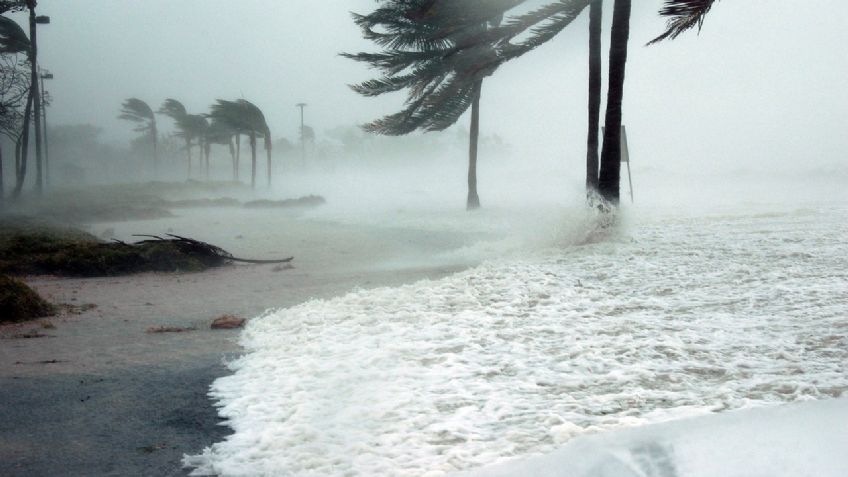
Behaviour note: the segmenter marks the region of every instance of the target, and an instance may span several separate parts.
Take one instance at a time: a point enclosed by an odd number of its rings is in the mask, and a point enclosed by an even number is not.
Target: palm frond
[[[164,101],[162,105],[158,111],[158,113],[168,116],[177,122],[181,117],[182,118],[188,114],[186,109],[184,105],[180,102],[174,99],[169,98]]]
[[[702,27],[707,14],[708,14],[716,0],[666,0],[664,5],[659,14],[665,17],[669,17],[667,24],[666,31],[659,36],[648,43],[649,46],[667,39],[674,39],[683,33],[689,30],[697,27],[699,31]]]

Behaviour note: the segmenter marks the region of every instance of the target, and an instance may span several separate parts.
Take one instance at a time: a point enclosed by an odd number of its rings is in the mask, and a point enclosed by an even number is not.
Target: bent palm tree
[[[154,112],[146,102],[137,98],[129,98],[123,102],[121,112],[118,118],[130,121],[136,123],[134,130],[149,138],[152,145],[154,169],[154,175],[158,177],[158,133],[155,116]]]
[[[206,156],[208,161],[211,145],[215,144],[228,146],[232,161],[233,173],[233,180],[238,180],[237,169],[236,154],[233,139],[237,132],[223,122],[212,117],[212,120],[204,135],[204,143]]]
[[[176,100],[170,98],[165,100],[158,112],[171,118],[174,122],[177,131],[176,136],[184,139],[186,145],[187,157],[187,172],[189,180],[192,174],[192,155],[191,150],[193,146],[193,141],[197,138],[200,142],[200,137],[206,125],[205,119],[201,116],[188,114],[186,109],[183,104]],[[200,150],[199,157],[202,165],[202,146],[199,141]]]
[[[221,122],[239,135],[243,134],[248,136],[251,150],[251,187],[255,188],[256,178],[256,148],[257,138],[264,138],[264,144],[267,156],[268,185],[271,186],[271,168],[272,150],[270,130],[263,114],[259,108],[249,101],[241,99],[235,101],[219,100],[210,107],[210,117],[215,121]]]

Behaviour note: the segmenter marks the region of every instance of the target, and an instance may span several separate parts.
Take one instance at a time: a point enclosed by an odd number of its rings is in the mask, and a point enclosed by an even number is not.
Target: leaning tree
[[[203,137],[208,124],[206,117],[199,115],[189,114],[182,103],[174,99],[169,98],[164,101],[158,112],[167,116],[173,120],[177,131],[176,136],[184,140],[187,153],[187,172],[189,180],[192,174],[192,155],[191,151],[195,140],[197,140],[200,152],[199,153],[200,166],[203,167]]]
[[[242,134],[248,136],[251,153],[251,187],[255,189],[257,164],[256,160],[256,146],[258,138],[263,138],[267,157],[267,179],[269,188],[272,180],[272,155],[271,132],[263,113],[257,106],[249,101],[242,99],[231,101],[218,99],[210,108],[210,116],[214,122],[220,122],[237,133],[237,138]],[[240,143],[238,139],[236,144],[240,149]]]
[[[155,115],[151,107],[143,100],[136,98],[129,98],[122,103],[121,113],[118,118],[130,121],[136,124],[134,131],[142,133],[142,138],[147,139],[152,147],[152,153],[154,172],[154,176],[158,176],[158,133]]]
[[[30,62],[31,45],[27,35],[17,23],[6,17],[0,16],[0,53],[5,58],[4,65],[6,75],[14,84],[12,95],[16,97],[12,102],[17,106],[24,106],[22,115],[19,107],[7,107],[4,112],[4,127],[8,136],[14,139],[15,145],[15,171],[16,179],[12,195],[14,199],[20,195],[26,178],[29,143],[29,135],[33,105],[33,92],[31,78],[27,81],[22,81],[20,58],[24,57],[26,62]],[[13,2],[8,1],[0,3],[0,13],[21,10],[26,7],[20,2]],[[19,127],[19,132],[13,133],[15,126]],[[27,100],[21,101],[24,95]]]
[[[494,71],[488,66],[497,54],[492,44],[479,40],[490,29],[499,25],[505,10],[521,2],[512,0],[481,2],[455,2],[450,4],[428,1],[389,0],[369,15],[354,15],[354,21],[362,29],[364,37],[374,42],[384,50],[380,53],[343,54],[343,56],[366,63],[381,72],[382,77],[353,86],[354,91],[369,97],[406,89],[408,93],[406,106],[402,111],[364,125],[365,131],[388,135],[404,135],[418,129],[426,131],[441,131],[454,124],[467,109],[471,107],[471,122],[469,142],[468,191],[466,205],[469,210],[480,208],[480,203],[477,188],[477,163],[479,132],[479,108],[483,79]]]

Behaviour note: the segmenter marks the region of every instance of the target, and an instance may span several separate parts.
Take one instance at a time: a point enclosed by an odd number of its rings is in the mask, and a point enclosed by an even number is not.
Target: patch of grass
[[[25,321],[48,316],[55,314],[55,308],[43,299],[33,290],[21,281],[4,275],[0,275],[0,323],[18,322]]]

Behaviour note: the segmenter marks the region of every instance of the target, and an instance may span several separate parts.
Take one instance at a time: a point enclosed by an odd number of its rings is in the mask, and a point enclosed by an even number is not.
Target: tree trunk
[[[17,171],[15,187],[12,194],[13,198],[17,199],[21,194],[25,180],[27,169],[27,165],[29,142],[29,128],[33,104],[33,91],[30,90],[28,97],[24,115],[23,128],[18,144],[20,153],[18,162],[19,166]]]
[[[187,180],[191,180],[192,172],[192,165],[191,140],[188,138],[186,138],[187,160]]]
[[[240,140],[241,134],[236,134],[236,145],[235,168],[235,180],[238,181],[240,176],[240,158],[241,142]]]
[[[233,182],[238,180],[237,168],[236,153],[234,143],[232,135],[229,139],[229,150],[231,155]]]
[[[254,190],[255,188],[257,163],[256,162],[256,137],[255,133],[251,133],[249,136],[251,152],[251,186]]]
[[[30,57],[31,69],[31,89],[33,97],[35,140],[36,170],[36,182],[35,186],[36,192],[40,195],[43,189],[42,152],[42,131],[41,108],[41,102],[39,90],[37,52],[37,34],[35,10],[35,2],[32,2],[29,7],[29,19],[31,51]]]
[[[204,142],[205,165],[205,176],[207,181],[209,180],[210,172],[210,160],[211,144],[208,140]]]
[[[479,132],[479,108],[482,84],[482,80],[478,80],[474,86],[472,106],[469,147],[468,187],[467,206],[467,210],[473,210],[480,208],[480,202],[477,190],[477,163]]]
[[[586,184],[587,194],[592,195],[598,188],[599,176],[599,127],[602,85],[602,69],[601,46],[602,20],[603,0],[593,0],[590,5],[589,48],[589,84],[587,158],[586,165],[587,169],[586,178]]]
[[[270,189],[272,182],[272,147],[270,141],[270,139],[266,139],[265,144],[266,153],[267,157],[267,184]]]
[[[631,6],[631,0],[615,0],[610,44],[609,79],[607,105],[599,181],[599,190],[603,198],[613,205],[618,205],[620,196],[621,136],[622,112],[622,104],[623,98]]]
[[[159,166],[158,149],[158,131],[156,125],[155,118],[151,124],[151,130],[153,145],[153,157],[154,179],[158,179],[159,174],[158,171]]]

